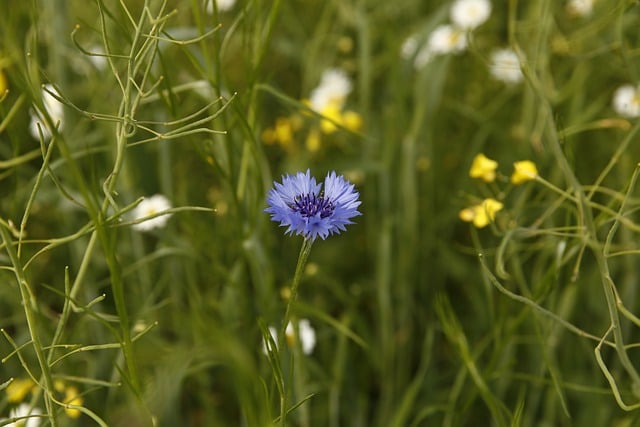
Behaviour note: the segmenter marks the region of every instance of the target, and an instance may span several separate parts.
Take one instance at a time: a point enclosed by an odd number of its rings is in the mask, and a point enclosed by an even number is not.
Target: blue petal
[[[359,199],[359,194],[355,189],[354,185],[345,180],[343,176],[339,176],[334,172],[330,172],[324,180],[324,192],[320,193],[323,185],[318,183],[310,174],[310,169],[304,173],[300,172],[293,176],[287,175],[282,177],[282,183],[275,182],[267,197],[268,207],[264,210],[271,214],[272,220],[287,228],[285,233],[290,234],[302,235],[306,238],[314,239],[318,237],[324,239],[330,235],[344,231],[347,224],[352,224],[351,218],[362,215],[357,209],[361,203]],[[311,195],[313,201],[317,197],[324,207],[317,212],[295,208],[296,202]]]

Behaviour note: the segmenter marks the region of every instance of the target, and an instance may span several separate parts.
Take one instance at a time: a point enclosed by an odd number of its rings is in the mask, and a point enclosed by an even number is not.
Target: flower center
[[[305,217],[312,217],[319,213],[321,219],[328,217],[333,213],[335,206],[328,198],[325,198],[323,194],[317,195],[313,193],[311,194],[297,195],[294,200],[289,206],[293,211],[298,212]]]

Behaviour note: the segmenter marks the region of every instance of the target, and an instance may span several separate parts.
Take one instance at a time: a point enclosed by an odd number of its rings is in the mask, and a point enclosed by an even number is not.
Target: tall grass
[[[230,10],[209,1],[135,0],[7,2],[0,16],[0,71],[7,81],[0,112],[0,426],[13,423],[21,402],[39,410],[40,425],[187,426],[559,426],[636,425],[640,408],[638,270],[638,123],[612,107],[614,92],[624,84],[637,85],[640,5],[630,0],[595,1],[593,13],[577,17],[562,0],[493,1],[490,19],[471,32],[465,51],[434,56],[415,67],[416,52],[401,54],[409,36],[423,47],[438,26],[450,22],[451,1],[308,0],[238,1]],[[316,178],[334,170],[355,184],[362,201],[360,217],[341,234],[315,242],[305,262],[297,264],[303,237],[286,235],[265,213],[267,193],[279,176],[309,169]],[[307,102],[326,69],[343,69],[354,85],[343,107],[357,123],[320,115]],[[519,57],[524,80],[511,84],[493,79],[489,70],[493,50],[509,46]],[[138,210],[155,193],[171,202],[167,224],[144,233]],[[482,229],[460,220],[460,211],[489,197],[503,207]],[[303,351],[301,329],[285,338],[286,319],[308,319],[318,339],[312,353]],[[489,183],[468,176],[478,152],[498,162],[497,177]],[[510,181],[514,161],[534,161],[538,171],[518,186]],[[65,106],[63,117],[46,108],[49,96]],[[37,110],[41,115],[33,136],[28,127]]]

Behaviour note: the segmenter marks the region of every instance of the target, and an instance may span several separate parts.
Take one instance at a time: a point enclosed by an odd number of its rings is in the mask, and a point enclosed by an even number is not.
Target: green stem
[[[96,234],[103,250],[110,274],[111,286],[116,309],[120,322],[120,337],[129,383],[136,396],[140,398],[141,386],[135,361],[121,267],[120,263],[116,255],[117,238],[114,231],[110,235],[106,221],[107,213],[111,207],[117,207],[114,197],[118,181],[123,171],[128,141],[135,129],[135,118],[139,104],[144,96],[143,90],[151,73],[151,67],[156,53],[157,39],[144,35],[155,36],[161,32],[166,16],[164,12],[166,0],[161,2],[155,18],[150,15],[150,0],[145,0],[143,9],[149,13],[141,13],[138,22],[134,24],[135,30],[131,43],[126,72],[127,78],[121,87],[123,94],[117,115],[122,119],[116,126],[116,147],[113,167],[103,185],[105,198],[99,210],[92,214],[96,227]],[[103,2],[99,1],[101,12],[101,18],[104,22]],[[103,21],[103,36],[106,40],[106,29]],[[125,12],[129,13],[124,4],[120,3]],[[117,72],[113,73],[119,81]],[[150,27],[145,32],[145,26]]]
[[[314,241],[314,239],[306,238],[304,239],[299,255],[293,280],[291,289],[291,293],[288,301],[281,329],[281,337],[284,337],[287,325],[290,319],[290,314],[291,308],[296,299],[300,280]]]
[[[314,241],[312,238],[305,238],[300,251],[292,284],[290,296],[287,305],[278,341],[280,348],[282,348],[286,341],[286,329],[290,319],[291,313],[291,308],[297,297],[298,287],[309,255]],[[287,411],[286,404],[286,390],[280,395],[280,422],[283,427],[286,425],[286,415]]]
[[[0,235],[13,266],[13,270],[20,290],[22,302],[29,332],[39,365],[41,369],[45,392],[45,404],[51,425],[53,427],[57,426],[56,409],[53,405],[51,394],[53,390],[53,382],[48,362],[39,336],[35,311],[37,307],[34,295],[27,280],[19,257],[14,246],[9,232],[3,224],[0,224]]]
[[[551,108],[546,99],[542,98],[547,120],[547,128],[551,150],[575,195],[579,224],[585,228],[584,240],[590,248],[600,272],[601,280],[611,324],[611,330],[614,336],[615,349],[618,355],[621,364],[631,379],[633,389],[637,398],[640,387],[640,375],[630,359],[626,349],[615,295],[606,254],[610,245],[610,241],[617,228],[620,216],[614,213],[616,219],[610,231],[603,248],[597,239],[598,231],[594,221],[588,199],[565,157],[559,142]]]

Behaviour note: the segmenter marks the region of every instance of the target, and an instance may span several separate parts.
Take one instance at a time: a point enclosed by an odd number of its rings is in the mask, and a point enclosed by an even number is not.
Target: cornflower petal
[[[357,209],[360,204],[359,195],[352,184],[334,172],[328,174],[323,184],[318,184],[308,169],[305,173],[299,172],[294,176],[283,176],[282,183],[274,182],[274,188],[270,190],[267,199],[268,206],[264,211],[271,214],[271,219],[287,229],[285,233],[301,235],[308,239],[314,240],[318,237],[324,239],[332,234],[337,234],[346,229],[345,225],[353,223],[350,219],[361,214]]]

